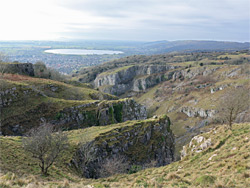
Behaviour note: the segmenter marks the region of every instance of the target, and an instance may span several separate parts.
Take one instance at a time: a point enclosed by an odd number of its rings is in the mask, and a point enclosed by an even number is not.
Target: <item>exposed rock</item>
[[[225,73],[227,77],[230,77],[228,78],[238,76],[240,73],[241,68],[236,68],[232,70],[230,70],[230,71]]]
[[[181,112],[185,113],[188,117],[199,117],[197,116],[204,118],[212,117],[216,114],[216,110],[206,110],[201,108],[189,107],[183,107],[180,109],[180,113]]]
[[[194,136],[191,140],[188,146],[187,148],[187,146],[183,146],[183,148],[181,152],[181,158],[185,157],[185,156],[190,154],[193,153],[199,153],[205,150],[210,146],[212,145],[212,143],[211,138],[206,139],[206,138],[200,135],[196,135],[198,136]]]
[[[85,128],[87,127],[94,126],[105,125],[122,122],[129,120],[139,120],[147,118],[147,112],[145,107],[137,103],[132,99],[127,98],[120,100],[102,101],[84,102],[83,104],[77,105],[73,104],[69,107],[64,107],[61,111],[53,106],[58,104],[48,103],[43,103],[39,105],[35,108],[30,110],[31,111],[25,112],[30,115],[25,117],[22,113],[20,116],[11,116],[7,118],[1,118],[1,130],[3,135],[21,135],[28,131],[35,126],[37,126],[45,122],[49,123],[54,124],[62,128],[69,129]]]
[[[222,90],[227,87],[231,85],[229,84],[224,84],[226,85],[222,85],[220,86],[215,88],[211,88],[211,90],[210,90],[212,94],[218,91]]]
[[[100,89],[101,91],[112,94],[117,95],[121,95],[125,93],[130,91],[137,92],[146,90],[146,89],[155,85],[167,79],[164,75],[166,71],[177,68],[173,66],[159,65],[141,65],[139,66],[130,66],[121,68],[112,72],[105,72],[97,76],[94,82],[95,87]]]
[[[151,162],[152,161],[157,161],[156,166],[160,166],[168,164],[174,161],[174,137],[170,129],[170,122],[168,116],[164,116],[157,119],[151,119],[143,121],[139,121],[129,122],[128,124],[124,123],[119,127],[105,133],[100,134],[91,141],[83,145],[81,145],[72,160],[72,163],[76,168],[84,177],[91,178],[96,178],[100,177],[100,172],[101,166],[105,159],[112,159],[118,156],[122,156],[128,161],[130,165],[143,165]]]
[[[209,161],[210,161],[214,158],[213,157],[217,156],[217,154],[213,154],[208,160]]]
[[[179,79],[182,80],[186,78],[189,79],[194,78],[196,76],[201,75],[206,76],[211,74],[220,68],[221,67],[211,68],[205,67],[201,67],[199,68],[191,69],[187,69],[179,71],[177,71],[173,74],[172,79],[174,81]]]
[[[235,122],[240,123],[246,122],[250,122],[250,108],[248,108],[248,109],[244,111],[237,115],[237,117],[235,121]]]
[[[108,101],[101,101],[103,102],[98,101],[68,108],[66,108],[58,112],[59,116],[57,121],[53,123],[67,125],[68,128],[77,128],[93,126],[101,125],[105,125],[122,122],[129,120],[138,120],[147,118],[147,112],[145,107],[137,103],[132,99],[127,98],[127,99]]]

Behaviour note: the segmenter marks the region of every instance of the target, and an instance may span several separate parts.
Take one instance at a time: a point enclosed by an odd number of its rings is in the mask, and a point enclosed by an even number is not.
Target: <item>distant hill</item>
[[[204,41],[188,40],[184,40],[182,41],[160,41],[145,43],[139,47],[139,51],[143,51],[145,55],[146,54],[158,54],[172,52],[184,52],[211,51],[232,51],[248,49],[250,48],[250,43],[248,42],[241,43],[239,42],[235,42],[215,41]]]

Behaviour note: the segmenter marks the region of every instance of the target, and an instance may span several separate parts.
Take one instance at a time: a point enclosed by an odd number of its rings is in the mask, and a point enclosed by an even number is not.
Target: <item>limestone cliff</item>
[[[137,103],[132,99],[127,98],[122,100],[102,101],[96,101],[75,106],[67,108],[65,108],[57,113],[57,120],[51,120],[55,124],[61,124],[70,128],[80,128],[94,126],[106,125],[123,122],[129,120],[135,120],[146,119],[147,115],[146,108],[143,106]]]
[[[189,107],[183,107],[180,109],[180,113],[181,112],[185,113],[188,117],[199,117],[197,116],[204,118],[209,118],[214,117],[217,111],[215,110],[210,110],[212,109],[206,110],[201,108]]]
[[[47,123],[51,123],[68,130],[72,129],[83,128],[93,126],[105,125],[132,120],[146,119],[147,115],[146,108],[143,106],[136,103],[133,99],[129,99],[106,101],[89,101],[67,103],[63,104],[64,101],[56,100],[46,100],[43,98],[39,98],[44,101],[30,109],[24,109],[23,113],[15,114],[9,114],[7,109],[3,112],[4,117],[1,117],[1,130],[3,135],[21,135],[28,131],[32,128],[46,122]]]
[[[166,71],[173,69],[177,68],[176,67],[168,65],[141,65],[137,66],[127,66],[113,70],[114,71],[105,72],[97,76],[95,80],[94,81],[94,86],[104,92],[105,92],[116,95],[121,95],[125,93],[130,91],[135,92],[146,90],[146,89],[155,85],[165,80],[166,80],[165,75],[164,75]]]
[[[144,165],[152,161],[156,161],[156,166],[162,166],[173,162],[174,158],[174,137],[170,129],[170,121],[167,116],[163,116],[156,119],[150,119],[142,121],[132,121],[120,124],[119,127],[104,133],[102,133],[95,137],[93,140],[81,145],[77,152],[75,154],[72,160],[72,163],[81,174],[83,176],[89,178],[96,178],[100,177],[100,173],[101,167],[105,160],[110,159],[114,159],[115,157],[122,156],[128,161],[130,165]]]

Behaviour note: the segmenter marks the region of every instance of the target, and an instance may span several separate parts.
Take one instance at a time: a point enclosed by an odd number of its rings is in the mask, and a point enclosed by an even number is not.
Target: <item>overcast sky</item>
[[[168,40],[215,40],[238,41],[250,41],[250,7],[249,0],[1,0],[0,7],[0,40],[47,40],[70,39],[136,40],[145,41]]]

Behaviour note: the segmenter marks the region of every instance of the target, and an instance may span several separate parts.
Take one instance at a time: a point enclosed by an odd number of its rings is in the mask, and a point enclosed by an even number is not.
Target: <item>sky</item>
[[[232,41],[239,41],[241,42],[250,41],[250,0],[0,0],[0,40],[76,40],[83,39],[100,40],[128,40],[133,41],[182,40],[209,40]]]

